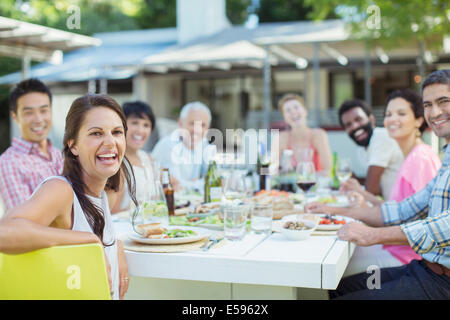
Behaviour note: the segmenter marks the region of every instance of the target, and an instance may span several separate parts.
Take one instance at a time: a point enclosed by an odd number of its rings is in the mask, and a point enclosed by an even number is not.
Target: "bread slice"
[[[151,223],[149,224],[142,224],[137,226],[137,228],[141,233],[142,231],[142,236],[149,238],[151,237],[149,236],[160,235],[164,232],[165,229],[161,226],[161,223]]]

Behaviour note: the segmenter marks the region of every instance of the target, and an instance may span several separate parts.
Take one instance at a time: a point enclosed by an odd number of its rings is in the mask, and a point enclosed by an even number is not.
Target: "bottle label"
[[[168,171],[163,171],[162,183],[164,184],[168,184],[170,182],[169,175]]]
[[[210,201],[212,202],[216,202],[221,201],[222,195],[222,188],[220,187],[210,187]]]

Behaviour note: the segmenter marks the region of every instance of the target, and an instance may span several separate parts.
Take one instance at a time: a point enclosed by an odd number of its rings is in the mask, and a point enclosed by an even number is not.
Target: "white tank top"
[[[142,164],[143,167],[133,166],[133,170],[135,178],[136,184],[136,198],[139,203],[143,202],[149,195],[154,193],[154,171],[155,169],[152,164],[147,153],[141,150],[137,150],[137,154]],[[125,180],[124,186],[125,190],[121,201],[120,210],[130,210],[131,198],[128,192],[128,185]]]
[[[111,275],[113,291],[114,291],[113,299],[118,300],[119,298],[119,281],[118,258],[118,254],[117,241],[110,212],[107,195],[105,191],[102,191],[101,198],[98,198],[87,195],[87,196],[92,203],[101,208],[104,214],[105,224],[103,235],[103,243],[108,244],[114,243],[113,245],[104,247],[107,258],[111,267]],[[88,222],[74,191],[74,200],[73,204],[74,218],[72,230],[77,231],[89,232],[94,233]],[[59,179],[71,184],[65,177],[59,176],[53,176],[47,178],[41,182],[34,192],[41,187],[42,184],[52,179]]]

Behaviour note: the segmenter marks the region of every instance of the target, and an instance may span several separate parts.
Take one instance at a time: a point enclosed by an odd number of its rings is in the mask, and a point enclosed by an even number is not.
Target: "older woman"
[[[93,95],[89,94],[75,100],[68,112],[63,143],[64,167],[62,175],[48,178],[41,183],[27,201],[9,211],[0,221],[0,252],[16,254],[53,246],[92,243],[101,243],[104,247],[112,296],[115,300],[123,297],[128,287],[128,269],[122,245],[115,237],[109,207],[107,191],[113,201],[121,180],[121,176],[125,177],[129,186],[134,186],[134,175],[129,172],[123,161],[125,156],[127,126],[125,116],[116,101],[105,95]],[[130,193],[134,199],[134,192],[131,187]]]
[[[332,162],[332,157],[328,138],[325,130],[318,128],[309,128],[307,125],[307,110],[301,97],[294,94],[287,94],[281,98],[278,104],[279,109],[290,129],[280,133],[280,156],[284,149],[290,149],[294,152],[293,163],[294,169],[297,162],[301,161],[305,154],[304,150],[310,150],[311,155],[305,155],[313,161],[318,172],[322,171],[326,176],[329,173]]]
[[[153,160],[150,155],[142,149],[150,137],[152,130],[156,126],[154,113],[149,105],[141,101],[135,101],[133,102],[127,102],[123,104],[123,111],[126,117],[128,130],[126,140],[126,151],[125,156],[129,161],[133,168],[136,180],[136,197],[138,202],[142,202],[146,196],[146,193],[151,192],[150,188],[153,184],[154,176],[159,166]],[[118,200],[111,209],[112,214],[122,211],[130,209],[131,199],[129,195],[126,191],[127,187],[125,183],[117,195]]]
[[[440,159],[430,146],[422,142],[421,135],[428,126],[424,120],[424,111],[421,97],[410,89],[394,91],[388,96],[384,124],[390,136],[396,140],[405,158],[398,172],[389,200],[399,202],[419,191],[425,187],[427,183],[433,179],[441,165]],[[376,246],[365,248],[358,248],[346,272],[347,274],[365,272],[368,265],[373,264],[381,266],[400,266],[408,263],[415,259],[422,259],[409,246],[385,245],[382,251],[378,250],[382,246]],[[358,199],[358,206],[366,206],[365,200],[369,201],[371,205],[379,206],[384,202],[363,189],[356,180],[351,179],[341,186],[341,191],[353,191],[348,195]]]

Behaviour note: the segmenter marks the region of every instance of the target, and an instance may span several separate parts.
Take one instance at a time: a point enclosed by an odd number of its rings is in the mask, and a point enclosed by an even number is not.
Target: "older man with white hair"
[[[211,113],[208,107],[202,103],[197,101],[186,104],[182,109],[178,120],[179,128],[167,136],[163,138],[157,143],[152,152],[152,156],[160,163],[162,167],[168,167],[172,176],[181,188],[203,190],[203,177],[206,173],[208,165],[209,153],[209,144],[206,137],[211,121]]]

